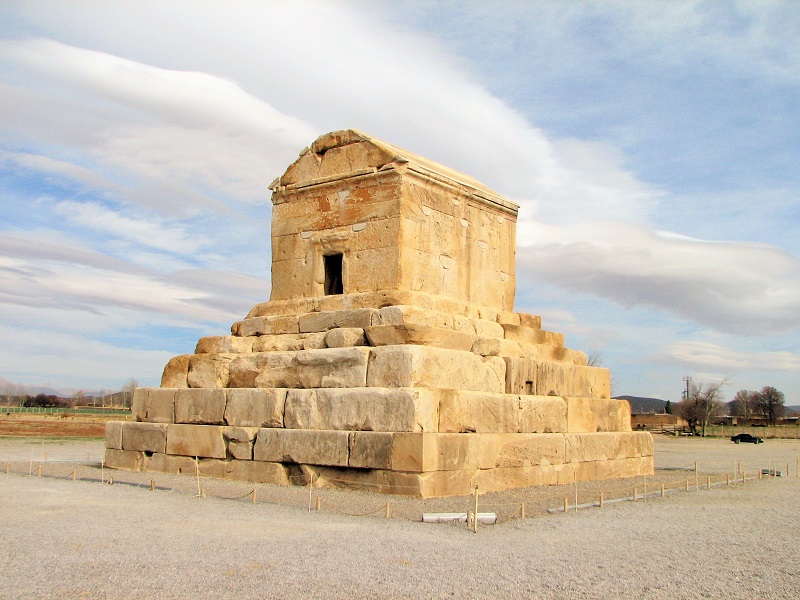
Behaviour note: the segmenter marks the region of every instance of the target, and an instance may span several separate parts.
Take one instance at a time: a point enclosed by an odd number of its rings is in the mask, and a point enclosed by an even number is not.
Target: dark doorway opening
[[[343,294],[342,266],[343,262],[343,254],[324,255],[325,280],[324,295],[332,295]]]

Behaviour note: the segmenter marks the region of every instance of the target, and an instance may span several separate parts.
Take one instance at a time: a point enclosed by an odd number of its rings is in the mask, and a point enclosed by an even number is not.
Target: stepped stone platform
[[[539,316],[513,312],[516,206],[469,177],[352,129],[320,136],[272,186],[272,295],[231,328],[231,335],[200,338],[194,353],[175,357],[165,367],[160,388],[139,388],[133,397],[133,422],[109,422],[106,432],[106,463],[113,468],[186,473],[270,483],[327,485],[425,497],[469,494],[477,484],[481,491],[653,474],[653,443],[649,433],[631,431],[629,403],[611,399],[609,370],[588,366],[585,353],[565,348],[563,335],[543,330]]]

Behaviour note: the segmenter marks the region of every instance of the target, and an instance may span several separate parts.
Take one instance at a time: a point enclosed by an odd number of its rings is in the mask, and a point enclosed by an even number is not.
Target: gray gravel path
[[[310,512],[298,506],[194,497],[188,492],[150,491],[137,487],[22,475],[0,473],[0,598],[15,598],[384,597],[629,598],[796,598],[800,587],[797,559],[800,548],[800,479],[792,476],[669,496],[644,503],[627,502],[573,513],[512,520],[471,533],[462,525],[431,525],[396,519],[357,518],[337,514]],[[780,443],[746,448],[720,442],[701,446],[657,443],[667,462],[693,465],[697,451],[722,465],[759,451],[758,463],[770,453],[776,462],[789,462],[798,448]]]

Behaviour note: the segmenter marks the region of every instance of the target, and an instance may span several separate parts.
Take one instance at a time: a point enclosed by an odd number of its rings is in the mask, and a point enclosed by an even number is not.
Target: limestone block
[[[297,316],[293,315],[280,315],[276,316],[252,317],[235,323],[232,327],[232,332],[234,336],[244,337],[274,334],[295,334],[299,333]]]
[[[438,462],[438,446],[436,442],[436,433],[400,433],[392,433],[392,457],[391,461],[392,469],[398,471],[415,472],[436,471]]]
[[[325,346],[332,348],[337,348],[359,346],[363,346],[367,345],[364,329],[360,328],[337,328],[329,331],[325,334],[324,339]]]
[[[520,343],[537,344],[542,344],[547,342],[547,332],[540,329],[522,325],[517,325],[505,324],[501,326],[504,331],[504,338],[511,341],[515,341]]]
[[[255,387],[313,388],[324,387],[362,387],[366,385],[368,360],[370,355],[370,349],[366,347],[353,347],[316,350],[300,351],[295,354],[290,364],[284,367],[276,368],[265,367],[255,379]]]
[[[551,396],[542,396],[523,395],[519,396],[520,404],[520,419],[519,432],[524,433],[562,433],[568,431],[567,416],[567,404],[563,398]]]
[[[226,389],[183,389],[175,392],[175,423],[221,425],[225,423],[224,417],[226,406]]]
[[[108,448],[106,449],[104,459],[106,467],[136,471],[146,470],[148,459],[147,455],[143,452],[137,451]]]
[[[138,412],[133,415],[135,420],[139,420],[147,422],[164,423],[170,423],[174,422],[174,412],[175,396],[178,389],[162,388],[137,388],[134,395],[142,389],[144,400],[136,407],[143,409],[143,412]]]
[[[541,329],[541,318],[540,316],[524,313],[518,313],[519,319],[519,324],[523,326],[535,329]]]
[[[227,441],[227,446],[228,452],[234,459],[245,460],[252,460],[253,456],[253,442],[258,431],[257,427],[226,427],[222,434]]]
[[[420,325],[439,328],[449,329],[453,329],[453,315],[448,313],[423,309],[418,307],[405,305],[406,306],[387,306],[379,310],[373,317],[372,326],[389,325]]]
[[[522,467],[532,465],[545,465],[562,464],[566,462],[565,434],[557,433],[549,434],[524,434],[491,436],[497,438],[497,454],[492,466],[500,468],[509,467]]]
[[[322,349],[326,347],[326,332],[318,332],[304,335],[308,336],[303,339],[302,350],[309,350]]]
[[[105,447],[109,449],[113,449],[122,450],[122,428],[123,422],[117,421],[107,421],[105,427]]]
[[[504,329],[499,323],[492,321],[481,319],[475,319],[473,323],[477,337],[503,339],[504,337]]]
[[[180,355],[170,359],[164,369],[161,381],[161,387],[170,388],[181,388],[190,387],[187,380],[188,374],[189,360],[193,355]]]
[[[448,389],[460,389],[493,392],[502,392],[505,387],[505,364],[500,357],[489,357],[483,358],[468,352],[423,346],[399,345],[372,348],[373,355],[367,376],[367,384],[371,387],[422,387]]]
[[[227,390],[227,402],[224,417],[226,423],[231,426],[244,427],[270,428],[283,427],[283,421],[284,407],[287,391],[286,389],[240,388],[232,388]]]
[[[367,432],[355,431],[350,436],[349,466],[355,468],[384,469],[392,469],[392,462],[393,433]]]
[[[366,334],[371,346],[381,346],[407,344],[411,344],[466,351],[471,351],[474,340],[474,335],[462,331],[418,325],[379,325],[365,328]]]
[[[459,391],[452,391],[442,392],[439,407],[439,432],[446,433],[463,433],[467,432],[488,433],[515,433],[519,431],[520,420],[519,397],[515,395],[479,392]]]
[[[508,311],[500,311],[497,315],[496,321],[501,325],[520,325],[520,314]]]
[[[283,386],[256,386],[256,378],[264,371],[278,371],[288,368],[294,359],[296,352],[256,352],[232,358],[229,369],[229,387],[234,388],[277,387]]]
[[[568,432],[631,431],[630,404],[624,400],[614,400],[601,398],[567,397]]]
[[[610,394],[610,375],[607,369],[592,367],[582,367],[571,364],[566,364],[550,362],[538,362],[536,366],[536,395],[544,395],[575,396],[609,398]]]
[[[566,442],[566,462],[602,461],[647,456],[653,456],[654,451],[653,440],[649,432],[599,432],[595,433],[572,433],[564,434]]]
[[[367,308],[343,310],[324,312],[310,313],[304,314],[299,317],[299,324],[300,332],[306,333],[317,332],[322,332],[337,328],[364,328],[371,325],[373,316],[378,310]]]
[[[640,477],[654,474],[654,461],[652,456],[643,456],[618,459],[573,463],[578,481],[613,479],[625,477]]]
[[[476,337],[471,351],[478,355],[485,356],[518,357],[522,356],[522,349],[519,343],[503,339],[479,337]]]
[[[324,388],[316,390],[290,390],[287,395],[285,413],[286,428],[297,429],[370,431],[436,431],[438,423],[439,394],[432,390],[413,388],[345,388],[337,389]]]
[[[220,336],[212,336],[200,338],[195,349],[195,354],[204,354],[243,353],[252,351],[253,344],[256,338],[252,337]]]
[[[226,428],[221,426],[205,425],[174,424],[167,426],[166,449],[167,454],[216,458],[226,458],[226,446],[223,434]]]
[[[157,472],[195,475],[198,468],[201,475],[205,476],[202,466],[202,460],[195,463],[195,458],[187,456],[170,455],[162,453],[156,453],[151,456],[147,464],[147,471],[153,471]]]
[[[122,449],[146,452],[165,452],[167,436],[167,424],[155,423],[127,422],[123,424],[122,439]]]
[[[228,387],[230,362],[235,357],[240,355],[232,354],[222,354],[218,355],[202,354],[197,355],[192,355],[189,360],[189,368],[187,378],[188,386],[194,388],[223,388]]]
[[[335,466],[344,467],[348,465],[349,449],[349,433],[345,431],[326,431],[279,429],[259,429],[254,448],[254,460],[260,461]]]
[[[293,335],[264,335],[256,337],[253,343],[252,352],[256,353],[265,352],[281,352],[302,350],[305,338],[303,334]]]

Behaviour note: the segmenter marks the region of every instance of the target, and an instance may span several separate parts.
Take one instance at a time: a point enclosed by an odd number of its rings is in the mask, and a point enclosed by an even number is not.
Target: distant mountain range
[[[660,414],[664,412],[665,406],[667,401],[655,398],[645,397],[641,397],[626,395],[616,396],[615,399],[627,400],[631,406],[631,412],[634,414]]]

